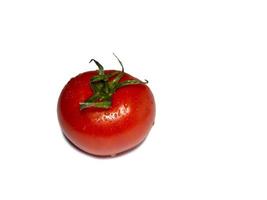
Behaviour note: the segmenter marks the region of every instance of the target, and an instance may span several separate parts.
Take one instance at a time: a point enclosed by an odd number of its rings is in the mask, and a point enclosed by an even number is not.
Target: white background
[[[2,0],[0,4],[0,126],[0,199],[74,199],[113,200],[160,199],[213,199],[251,199],[256,200],[267,199],[267,77],[267,8],[266,1],[251,0],[197,1],[147,1],[143,0],[127,1],[61,1],[57,0],[37,1],[26,0],[22,1]],[[127,72],[141,79],[147,79],[156,99],[157,109],[156,123],[146,141],[135,151],[113,159],[98,159],[81,153],[68,144],[62,135],[57,121],[56,108],[58,95],[67,81],[72,77],[83,71],[94,70],[96,66],[87,62],[92,58],[99,60],[107,69],[120,68],[112,53],[116,53],[124,63]]]

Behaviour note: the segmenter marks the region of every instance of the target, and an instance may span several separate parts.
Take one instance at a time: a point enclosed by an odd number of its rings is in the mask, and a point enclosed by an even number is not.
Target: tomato
[[[131,149],[135,147],[145,139],[154,123],[155,117],[155,103],[153,95],[146,83],[124,72],[123,66],[120,60],[118,59],[122,67],[123,71],[109,70],[105,70],[97,61],[93,60],[97,65],[100,70],[84,72],[73,78],[66,84],[59,96],[57,110],[59,122],[63,133],[70,142],[83,151],[98,156],[113,156]]]

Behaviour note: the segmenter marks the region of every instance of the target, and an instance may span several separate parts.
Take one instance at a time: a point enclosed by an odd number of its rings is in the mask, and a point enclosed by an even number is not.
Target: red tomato
[[[145,139],[154,123],[155,115],[155,104],[153,95],[148,86],[143,82],[126,73],[113,70],[104,70],[97,61],[94,60],[99,67],[99,71],[91,71],[80,74],[69,81],[63,89],[59,97],[57,110],[59,122],[64,135],[76,146],[87,153],[99,156],[113,156],[133,148],[139,144]],[[112,84],[106,85],[114,81],[122,87],[107,91]],[[106,86],[109,87],[106,91]],[[106,96],[108,93],[110,96]]]

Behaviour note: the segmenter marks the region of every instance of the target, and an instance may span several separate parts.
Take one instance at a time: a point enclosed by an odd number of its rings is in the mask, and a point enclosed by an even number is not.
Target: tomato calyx
[[[124,75],[124,68],[122,63],[118,57],[113,53],[113,54],[121,65],[122,69],[121,71],[115,71],[109,74],[105,74],[104,68],[99,62],[94,59],[90,59],[92,60],[88,63],[94,62],[97,65],[98,69],[98,75],[95,76],[90,79],[90,85],[93,91],[93,95],[83,102],[80,103],[80,110],[91,107],[107,109],[111,107],[112,103],[112,97],[116,90],[122,87],[124,87],[130,85],[143,84],[147,84],[148,82],[146,79],[145,82],[139,80],[133,79],[135,80],[128,80],[121,82],[120,81],[121,79]]]

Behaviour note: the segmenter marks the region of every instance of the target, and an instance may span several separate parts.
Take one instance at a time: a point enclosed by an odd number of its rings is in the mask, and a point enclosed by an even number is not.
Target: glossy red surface
[[[92,71],[83,73],[71,79],[62,90],[58,102],[58,117],[60,125],[64,134],[75,146],[88,153],[100,156],[111,156],[128,150],[135,147],[145,139],[151,128],[154,122],[155,116],[155,101],[152,93],[147,85],[132,85],[123,87],[117,90],[113,95],[111,108],[107,109],[93,108],[87,108],[83,110],[80,110],[79,103],[84,101],[93,94],[90,86],[89,81],[91,77],[96,75],[97,71]],[[126,73],[125,74],[121,81],[127,80],[135,78]],[[105,70],[106,75],[114,71],[109,70]]]

